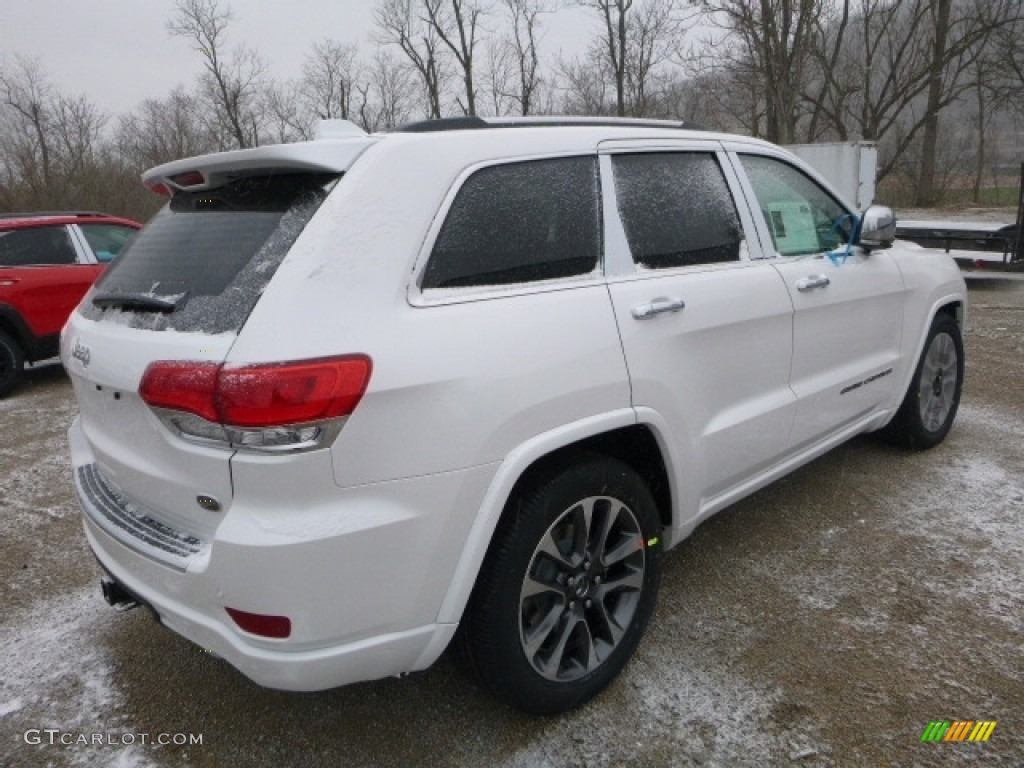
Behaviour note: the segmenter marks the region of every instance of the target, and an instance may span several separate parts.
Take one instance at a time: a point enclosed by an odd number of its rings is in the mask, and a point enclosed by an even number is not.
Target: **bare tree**
[[[191,40],[195,50],[201,54],[206,73],[205,82],[206,93],[216,118],[215,128],[226,135],[239,149],[258,145],[261,120],[259,98],[263,83],[265,66],[257,53],[241,46],[231,53],[225,52],[226,31],[232,16],[229,6],[221,7],[219,0],[176,0],[176,15],[166,26],[171,34]]]
[[[830,128],[843,139],[847,138],[842,121],[833,119],[841,111],[850,92],[849,88],[838,81],[837,74],[849,45],[846,38],[851,18],[853,0],[844,0],[840,2],[826,4],[821,13],[816,15],[813,39],[817,42],[809,52],[812,61],[809,74],[801,95],[809,102],[810,118],[803,138],[810,143],[816,141]]]
[[[946,0],[909,0],[891,5],[875,0],[861,0],[860,13],[851,24],[861,45],[860,55],[849,59],[836,78],[851,85],[852,96],[840,117],[854,132],[868,139],[888,140],[889,150],[879,169],[879,180],[895,170],[897,159],[920,139],[922,144],[916,178],[916,204],[931,204],[935,199],[935,173],[940,113],[961,97],[971,84],[965,75],[999,29],[1021,17],[1018,0],[966,0],[957,4]]]
[[[357,122],[366,130],[371,132],[396,126],[409,121],[412,117],[415,100],[415,85],[409,70],[387,51],[377,50],[366,69],[366,77],[356,84]]]
[[[14,67],[0,71],[0,163],[8,186],[18,190],[19,207],[40,208],[83,207],[83,190],[96,179],[95,171],[101,159],[103,131],[109,117],[84,97],[74,97],[57,92],[36,59],[15,58]]]
[[[708,21],[726,33],[725,44],[714,51],[713,56],[726,59],[726,67],[741,81],[756,84],[763,96],[764,112],[764,137],[776,143],[793,143],[796,139],[798,121],[806,107],[801,97],[809,81],[809,70],[816,53],[819,60],[823,57],[817,35],[821,18],[828,4],[826,0],[762,0],[756,3],[749,0],[706,0],[703,4]]]
[[[993,36],[991,50],[992,59],[999,63],[999,72],[1002,83],[1002,92],[1009,103],[1020,116],[1024,117],[1024,20],[1018,19],[1001,27]]]
[[[53,130],[64,183],[74,188],[79,180],[95,165],[100,155],[104,128],[109,118],[83,96],[73,97],[62,95],[55,100],[53,107]]]
[[[922,126],[922,158],[917,201],[917,205],[933,205],[936,201],[936,155],[939,131],[939,113],[944,104],[944,93],[949,91],[943,80],[950,62],[946,55],[949,50],[952,19],[952,0],[934,0],[930,5],[932,24],[931,54],[927,69],[927,104]]]
[[[610,98],[609,87],[600,52],[592,48],[581,58],[559,59],[558,72],[562,94],[562,103],[561,110],[567,114],[594,115],[593,116],[615,114],[617,104]]]
[[[637,6],[626,25],[628,40],[624,50],[626,87],[629,111],[633,116],[666,116],[666,109],[660,94],[654,94],[654,86],[664,87],[675,79],[677,72],[661,73],[660,68],[672,59],[679,57],[689,15],[683,12],[677,0],[647,0],[642,4]]]
[[[119,118],[114,134],[114,143],[123,162],[140,172],[147,168],[181,158],[217,151],[217,143],[200,118],[201,107],[194,96],[186,92],[181,86],[162,99],[149,99],[143,102],[133,111]]]
[[[614,113],[619,116],[644,116],[653,113],[650,89],[661,65],[665,64],[680,52],[690,14],[682,0],[575,0],[577,5],[595,11],[600,19],[602,30],[593,42],[584,61],[599,62],[603,75],[613,82],[615,93]],[[575,69],[579,75],[579,61]],[[563,74],[567,71],[563,63]]]
[[[4,145],[5,163],[12,175],[31,186],[39,193],[49,187],[52,179],[52,105],[54,96],[52,87],[45,75],[38,60],[16,57],[12,71],[0,71],[0,96],[3,100],[4,112],[10,130],[4,132]]]
[[[502,0],[508,21],[509,35],[498,44],[507,61],[511,63],[512,73],[517,87],[513,89],[495,83],[494,91],[501,89],[502,95],[513,100],[516,105],[518,113],[524,116],[531,114],[536,108],[536,96],[541,86],[540,61],[538,46],[542,14],[551,12],[548,0]]]
[[[539,92],[544,82],[541,70],[539,45],[542,29],[541,14],[550,13],[552,0],[501,0],[500,14],[496,16],[503,34],[491,36],[487,49],[488,59],[486,73],[490,84],[489,93],[494,114],[509,114],[528,115],[536,111]]]
[[[303,66],[303,74],[300,90],[308,110],[320,119],[352,119],[353,99],[360,74],[360,65],[358,61],[358,47],[354,44],[345,44],[332,40],[324,39],[314,45],[312,50],[307,56]]]
[[[276,143],[286,143],[313,139],[313,127],[318,115],[310,111],[302,96],[300,83],[292,82],[272,83],[263,90],[262,97],[264,124],[264,133],[267,140]]]
[[[626,17],[633,5],[634,0],[578,0],[580,5],[594,10],[600,15],[603,26],[603,35],[595,45],[602,53],[603,63],[608,67],[614,84],[616,97],[616,114],[620,116],[626,115],[626,49],[628,42]]]
[[[447,72],[440,57],[442,42],[433,26],[425,22],[418,12],[420,0],[382,0],[374,12],[375,23],[379,31],[381,43],[398,46],[411,64],[421,81],[426,102],[428,118],[438,118],[442,116],[442,91]]]
[[[474,80],[474,62],[481,17],[487,12],[487,6],[480,0],[423,0],[425,20],[454,57],[461,71],[466,101],[459,104],[464,114],[473,115],[477,113],[476,105],[477,95]]]

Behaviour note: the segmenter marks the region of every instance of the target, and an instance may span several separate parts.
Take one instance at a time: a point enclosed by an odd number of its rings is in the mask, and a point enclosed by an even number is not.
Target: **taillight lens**
[[[371,359],[364,355],[349,355],[340,357],[236,367],[203,361],[160,361],[150,364],[143,375],[139,391],[141,398],[152,407],[174,412],[164,420],[185,436],[234,444],[240,447],[281,450],[296,446],[309,447],[323,431],[313,425],[346,417],[353,412],[366,390],[372,369]],[[194,414],[198,419],[174,414]]]
[[[371,365],[368,357],[348,357],[338,359],[221,369],[216,394],[218,412],[221,423],[247,427],[262,427],[288,425],[325,420],[350,415],[361,398],[368,383]]]
[[[144,373],[140,386],[140,395],[145,402],[152,407],[166,408],[195,414],[209,421],[220,421],[216,406],[217,379],[223,364],[204,362],[176,361],[160,361],[150,364]]]

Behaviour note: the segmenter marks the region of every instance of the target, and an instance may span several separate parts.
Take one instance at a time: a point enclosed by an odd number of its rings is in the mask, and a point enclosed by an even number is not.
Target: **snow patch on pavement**
[[[90,740],[93,734],[114,734],[115,741],[129,730],[118,726],[120,697],[113,683],[109,657],[102,643],[95,642],[101,636],[106,610],[96,607],[94,587],[39,604],[0,627],[0,645],[5,651],[0,660],[0,702],[0,714],[5,730],[13,730],[16,737],[3,746],[18,750],[5,756],[15,761],[3,764],[27,764],[24,759],[28,754],[51,765],[56,757],[73,765],[91,766],[100,764],[136,768],[155,765],[144,756],[135,745],[50,744],[45,729],[56,729],[69,741],[83,734]],[[37,728],[43,743],[36,745],[24,743],[24,733]]]

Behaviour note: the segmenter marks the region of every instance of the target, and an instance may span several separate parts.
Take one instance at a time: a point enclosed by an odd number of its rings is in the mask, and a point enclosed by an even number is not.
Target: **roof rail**
[[[107,213],[95,211],[32,211],[26,212],[0,213],[0,219],[11,219],[53,217],[113,217],[113,215]]]
[[[499,128],[560,127],[638,127],[685,130],[707,130],[704,126],[687,121],[674,121],[638,118],[551,116],[516,118],[482,118],[478,116],[432,119],[408,123],[394,128],[391,132],[410,133],[421,133],[457,130]]]
[[[475,129],[492,127],[486,121],[477,116],[457,117],[432,119],[410,122],[394,128],[392,132],[409,133],[421,133],[468,129]]]

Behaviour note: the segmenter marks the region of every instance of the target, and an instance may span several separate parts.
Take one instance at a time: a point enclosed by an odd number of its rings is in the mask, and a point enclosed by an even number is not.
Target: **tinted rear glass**
[[[128,305],[120,309],[115,302],[100,309],[88,300],[81,306],[84,315],[94,319],[112,319],[139,328],[217,333],[239,329],[289,249],[326,196],[337,176],[317,174],[249,176],[216,189],[197,192],[178,192],[115,261],[97,284],[91,298],[117,296],[166,300],[177,305],[171,313],[138,312]]]
[[[618,205],[634,261],[652,269],[673,268],[738,260],[743,235],[736,207],[721,169],[713,153],[655,153],[620,155],[613,158]]]
[[[596,268],[600,252],[601,218],[597,161],[593,156],[537,160],[486,167],[474,173],[459,190],[437,239],[422,280],[423,289],[506,285],[587,275]]]

